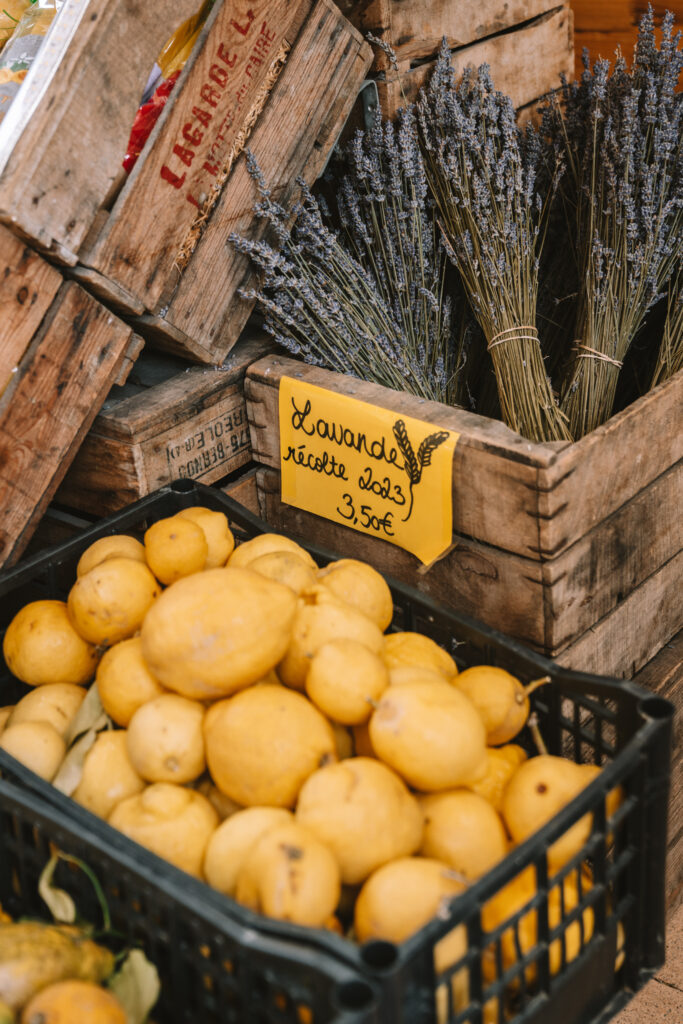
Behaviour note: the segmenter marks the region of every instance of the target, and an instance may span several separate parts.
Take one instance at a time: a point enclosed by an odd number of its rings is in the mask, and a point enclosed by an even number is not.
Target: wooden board
[[[240,341],[221,368],[189,367],[177,359],[150,354],[138,361],[124,388],[114,387],[83,443],[55,498],[67,507],[99,515],[107,515],[178,477],[187,477],[209,483],[215,482],[250,462],[251,448],[243,389],[244,378],[248,365],[269,350],[271,344],[262,332],[252,332]]]
[[[455,548],[425,572],[421,572],[412,556],[395,546],[280,502],[280,476],[277,470],[260,468],[257,479],[262,516],[274,527],[301,537],[314,536],[320,544],[345,554],[352,551],[382,572],[419,588],[429,596],[504,631],[550,657],[556,657],[623,601],[631,592],[682,550],[681,529],[666,530],[667,513],[676,521],[676,496],[681,486],[679,465],[581,539],[558,559],[543,564],[455,534]],[[648,514],[656,510],[654,520],[661,525],[653,537],[642,527]]]
[[[261,516],[257,483],[258,467],[252,466],[221,487],[225,494],[243,506],[254,515]]]
[[[566,4],[544,13],[518,28],[496,35],[452,52],[451,65],[461,73],[467,66],[476,67],[484,63],[490,64],[495,88],[510,96],[516,109],[523,107],[560,86],[560,74],[571,75],[574,63],[573,20],[571,8]],[[381,109],[384,115],[393,118],[399,108],[416,99],[418,92],[430,79],[435,63],[431,61],[413,67],[399,65],[399,72],[387,71],[385,81],[377,83]]]
[[[642,0],[601,0],[600,4],[592,0],[570,0],[575,16],[576,77],[580,78],[583,68],[581,57],[583,48],[587,47],[593,61],[599,56],[614,61],[615,51],[619,47],[630,65],[637,36],[638,24],[647,6]],[[674,13],[676,25],[680,27],[683,23],[683,0],[652,3],[657,24],[669,9]]]
[[[197,0],[160,0],[152,5],[142,0],[90,0],[82,5],[82,16],[75,15],[73,34],[65,43],[58,62],[52,68],[47,52],[37,58],[32,78],[40,71],[41,86],[21,92],[2,126],[3,141],[12,126],[7,124],[12,114],[20,114],[19,103],[31,103],[31,115],[14,141],[0,178],[0,220],[65,263],[75,264],[79,247],[117,179],[131,127],[147,77],[167,37],[197,8]]]
[[[0,397],[8,385],[41,322],[57,293],[63,279],[60,273],[0,224]]]
[[[557,0],[510,0],[504,3],[499,0],[460,0],[456,3],[451,0],[340,0],[339,7],[349,20],[364,33],[370,32],[392,48],[400,62],[409,62],[434,56],[439,51],[443,37],[452,50],[510,29],[558,6]],[[376,54],[374,68],[386,71],[390,65],[387,57],[380,49]]]
[[[12,564],[20,555],[39,519],[65,473],[114,380],[120,372],[133,331],[72,281],[61,286],[0,399],[0,507],[4,510],[0,530],[0,564]]]
[[[232,0],[216,6],[205,28],[203,42],[194,51],[145,152],[114,205],[105,226],[90,252],[81,253],[81,260],[141,299],[152,310],[171,280],[177,280],[174,262],[250,111],[284,42],[291,43],[310,8],[312,0]]]
[[[377,405],[460,432],[454,460],[453,529],[457,533],[540,562],[555,558],[683,458],[683,431],[671,427],[679,422],[683,399],[683,371],[637,401],[577,443],[534,443],[521,438],[500,422],[435,402],[429,402],[373,384],[310,366],[282,356],[273,356],[250,366],[246,386],[255,460],[279,468],[278,387],[280,376],[288,374]],[[476,486],[462,486],[463,481],[476,481]]]
[[[656,695],[672,702],[675,708],[674,729],[672,747],[671,789],[669,807],[669,832],[666,891],[669,912],[673,914],[683,898],[683,631],[680,631],[635,677],[635,681],[649,689]]]
[[[286,206],[296,193],[296,178],[301,175],[311,184],[321,171],[355,99],[371,60],[371,50],[330,0],[317,0],[291,51],[250,138],[249,146],[274,196]],[[173,295],[163,297],[163,311],[157,308],[139,321],[141,331],[152,331],[156,342],[168,349],[207,363],[221,362],[240,334],[255,303],[240,298],[239,290],[251,286],[255,271],[250,261],[232,248],[226,239],[231,232],[254,239],[264,237],[267,225],[252,212],[259,195],[242,156],[235,164],[191,260],[179,279],[175,277]]]

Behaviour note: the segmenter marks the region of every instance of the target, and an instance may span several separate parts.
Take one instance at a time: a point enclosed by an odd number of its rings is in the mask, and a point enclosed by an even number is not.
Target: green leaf
[[[109,721],[102,705],[96,683],[93,682],[71,723],[65,737],[65,741],[68,749],[78,736],[92,729],[100,729],[105,727]]]
[[[60,858],[58,854],[54,854],[50,859],[41,873],[38,885],[38,891],[56,921],[71,924],[76,920],[76,908],[73,900],[67,892],[52,885],[52,879],[57,864]]]
[[[118,970],[107,983],[109,988],[121,1003],[126,1013],[129,1024],[145,1024],[149,1013],[158,999],[161,986],[156,968],[139,949],[133,949],[126,956]]]

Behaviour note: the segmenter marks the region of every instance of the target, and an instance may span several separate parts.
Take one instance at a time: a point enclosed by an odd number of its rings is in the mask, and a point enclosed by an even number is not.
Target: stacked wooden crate
[[[273,192],[286,203],[300,174],[311,183],[321,170],[356,97],[372,58],[370,49],[329,0],[217,0],[197,42],[129,179],[120,167],[146,76],[167,38],[198,7],[198,0],[161,0],[151,8],[132,0],[90,0],[86,3],[67,3],[0,128],[0,233],[2,338],[0,400],[0,506],[11,511],[4,519],[0,541],[0,565],[17,559],[111,388],[139,352],[141,335],[195,362],[223,365],[246,323],[252,307],[237,294],[250,283],[252,268],[227,243],[231,230],[258,238],[266,224],[252,215],[258,194],[242,153],[248,142]],[[239,386],[240,371],[235,361],[207,387],[191,380],[190,399],[179,405],[189,418],[216,401],[221,380],[229,398]],[[184,413],[168,412],[178,434]]]
[[[379,47],[375,47],[374,74],[380,107],[385,115],[393,117],[398,108],[413,100],[432,73],[437,54],[444,40],[450,52],[452,66],[461,71],[468,66],[490,64],[496,88],[511,96],[517,109],[526,107],[559,85],[561,72],[571,76],[574,64],[573,17],[570,4],[549,0],[462,0],[456,3],[451,0],[340,0],[340,7],[352,23],[364,32],[369,32],[394,51],[396,63]]]

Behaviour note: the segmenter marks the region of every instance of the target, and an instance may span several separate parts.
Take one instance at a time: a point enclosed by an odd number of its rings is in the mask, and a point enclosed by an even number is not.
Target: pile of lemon
[[[385,633],[393,617],[392,593],[381,575],[364,562],[346,558],[320,569],[305,550],[283,535],[263,534],[237,547],[223,512],[191,507],[148,528],[143,543],[123,534],[99,539],[82,554],[68,601],[36,601],[21,609],[6,631],[3,654],[12,673],[33,688],[14,708],[5,708],[0,746],[50,781],[68,753],[66,739],[92,677],[108,720],[86,753],[72,798],[136,841],[254,911],[287,921],[341,932],[351,919],[355,939],[402,942],[556,813],[594,778],[599,769],[546,755],[530,758],[511,742],[529,716],[528,691],[509,672],[481,665],[459,673],[451,656],[427,637],[414,633]],[[536,874],[529,868],[484,906],[483,927],[490,931],[534,898]],[[550,890],[549,926],[558,925],[592,881],[574,870]],[[558,871],[585,843],[592,825],[588,814],[547,851],[550,874]],[[436,969],[442,971],[465,953],[465,929],[457,927],[436,946]],[[565,958],[571,961],[593,932],[591,908],[567,928]],[[536,911],[529,911],[518,925],[523,954],[537,943]],[[519,958],[512,929],[502,937],[502,964],[506,970]],[[467,1006],[467,976],[461,970],[452,981],[452,1001]],[[550,946],[550,971],[560,970],[563,954],[559,938]],[[484,978],[496,978],[496,958],[491,949],[484,957]],[[498,1020],[495,999],[486,1014]],[[448,994],[440,991],[440,1017]]]

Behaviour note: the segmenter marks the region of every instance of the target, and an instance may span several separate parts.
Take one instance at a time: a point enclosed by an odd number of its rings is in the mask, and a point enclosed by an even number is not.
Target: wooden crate
[[[250,366],[245,385],[254,459],[265,467],[258,475],[260,510],[275,527],[310,537],[335,550],[367,559],[380,570],[415,585],[435,598],[488,623],[573,668],[621,677],[634,674],[682,627],[680,579],[683,562],[683,434],[673,429],[683,398],[682,372],[576,443],[532,443],[509,430],[503,423],[274,355]],[[283,504],[280,500],[278,402],[279,379],[286,374],[461,433],[454,456],[453,523],[455,548],[425,573],[414,556],[390,544]]]
[[[93,424],[55,498],[67,508],[105,516],[177,478],[186,477],[212,484],[251,462],[251,448],[243,388],[246,368],[272,348],[264,332],[249,330],[219,368],[191,367],[174,357],[148,352],[138,361],[125,386],[113,388]]]
[[[0,528],[0,564],[12,564],[23,550],[114,381],[124,380],[142,344],[130,326],[126,325],[74,282],[66,281],[60,272],[0,225],[0,507],[4,511]]]
[[[574,63],[572,10],[568,2],[559,4],[550,0],[514,0],[506,4],[498,0],[466,0],[458,4],[443,0],[360,0],[342,0],[341,7],[353,23],[389,44],[396,54],[398,69],[393,68],[384,52],[376,48],[375,70],[381,72],[377,80],[378,100],[384,116],[394,117],[398,109],[414,99],[431,76],[436,55],[444,37],[451,52],[451,64],[457,69],[488,63],[491,67],[496,88],[512,97],[515,108],[523,108],[560,85],[560,73],[572,74]]]
[[[257,237],[265,227],[252,216],[257,193],[241,152],[248,141],[275,196],[287,203],[299,174],[311,182],[319,175],[359,90],[372,56],[369,47],[330,0],[218,0],[131,176],[121,185],[121,162],[145,78],[169,33],[198,6],[199,0],[144,5],[138,0],[89,0],[79,20],[72,11],[69,36],[36,59],[34,82],[29,77],[0,129],[0,141],[6,137],[8,158],[0,160],[0,220],[71,270],[72,276],[116,311],[138,319],[139,328],[173,351],[205,363],[220,364],[241,333],[252,307],[236,293],[251,282],[253,268],[226,243],[231,230]]]

